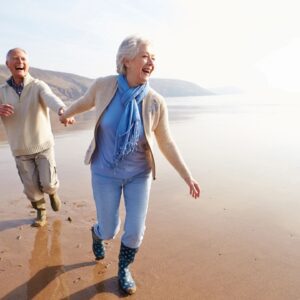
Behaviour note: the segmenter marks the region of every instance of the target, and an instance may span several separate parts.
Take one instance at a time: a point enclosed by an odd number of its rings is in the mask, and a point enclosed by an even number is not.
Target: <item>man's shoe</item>
[[[54,194],[50,195],[49,196],[50,200],[52,209],[54,210],[52,211],[59,211],[59,210],[61,206],[61,201],[57,193]]]
[[[46,215],[46,210],[44,209],[37,209],[37,216],[33,223],[32,224],[33,227],[42,227],[47,224]]]

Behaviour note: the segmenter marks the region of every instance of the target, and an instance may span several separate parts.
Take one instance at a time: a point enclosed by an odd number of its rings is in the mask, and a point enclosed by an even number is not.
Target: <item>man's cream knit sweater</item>
[[[54,146],[54,140],[51,128],[49,113],[49,108],[57,113],[60,107],[65,107],[63,102],[54,94],[46,83],[34,78],[27,74],[24,80],[24,88],[20,97],[18,95],[13,88],[6,83],[0,86],[0,104],[11,104],[14,108],[14,114],[8,117],[2,117],[2,119],[7,135],[13,156],[28,155],[40,152]]]
[[[183,179],[188,180],[191,178],[191,174],[183,160],[170,133],[168,119],[167,107],[162,96],[157,93],[152,89],[150,89],[142,104],[142,112],[145,135],[150,147],[148,155],[152,168],[153,177],[155,178],[156,174],[156,170],[153,153],[153,137],[155,136],[160,149],[171,164],[176,169]],[[95,107],[96,111],[97,122],[95,126],[94,137],[86,154],[85,163],[88,164],[91,162],[92,156],[96,148],[102,146],[97,144],[96,135],[100,119],[104,111],[112,99],[117,89],[117,76],[109,76],[95,80],[84,96],[80,98],[69,107],[64,113],[67,118],[91,109]]]

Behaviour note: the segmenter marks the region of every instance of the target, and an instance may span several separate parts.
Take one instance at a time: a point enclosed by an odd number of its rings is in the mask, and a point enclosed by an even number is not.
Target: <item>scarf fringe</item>
[[[136,151],[137,148],[140,135],[140,127],[137,123],[139,122],[135,122],[135,123],[127,132],[122,134],[122,136],[117,137],[116,140],[115,153],[112,166],[116,167],[117,166],[119,162],[123,160],[126,156],[135,151]]]

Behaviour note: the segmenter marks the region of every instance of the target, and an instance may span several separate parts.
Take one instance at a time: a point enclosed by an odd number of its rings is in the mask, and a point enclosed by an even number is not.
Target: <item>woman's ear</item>
[[[125,58],[124,59],[124,65],[127,69],[129,67],[130,63],[129,59]]]

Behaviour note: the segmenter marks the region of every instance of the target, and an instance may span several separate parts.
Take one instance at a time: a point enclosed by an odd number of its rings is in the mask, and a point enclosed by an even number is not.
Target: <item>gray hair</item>
[[[19,50],[23,52],[27,55],[27,52],[23,49],[18,47],[16,48],[10,49],[7,53],[6,57],[6,61],[8,61],[10,59],[11,55],[14,51]]]
[[[126,67],[124,63],[124,59],[133,59],[138,53],[139,49],[141,45],[147,45],[151,44],[150,40],[147,39],[143,37],[136,35],[132,35],[125,38],[120,45],[116,56],[116,65],[117,73],[120,74],[126,74]]]

